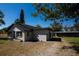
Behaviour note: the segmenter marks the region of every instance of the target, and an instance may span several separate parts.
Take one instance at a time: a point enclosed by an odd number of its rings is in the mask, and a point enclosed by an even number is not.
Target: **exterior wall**
[[[17,26],[15,27],[14,26],[9,30],[9,32],[13,32],[9,35],[9,38],[13,39],[13,40],[20,40],[21,41],[22,40],[22,41],[47,41],[50,37],[49,36],[50,34],[49,34],[49,30],[46,29],[35,30],[31,32],[31,31],[24,31],[23,28],[20,27],[20,26]],[[22,37],[18,37],[16,36],[16,32],[21,31],[22,32]],[[44,39],[40,39],[42,36]],[[38,36],[41,36],[38,38]],[[14,33],[13,33],[14,32]],[[15,36],[14,35],[15,35]],[[45,37],[44,37],[45,36]]]
[[[27,41],[28,40],[27,33],[26,31],[25,33],[25,41]]]
[[[25,33],[25,41],[30,41],[32,38],[32,32],[28,32],[30,31],[26,32]]]
[[[39,41],[47,41],[47,35],[46,34],[40,35],[39,33],[38,37]]]
[[[38,40],[39,41],[47,41],[49,38],[49,30],[36,30],[35,29],[34,34]],[[40,35],[44,35],[42,36],[46,35],[46,40],[40,39],[37,37]]]
[[[22,32],[23,31],[19,29],[21,28],[15,27],[13,28],[12,28],[8,31],[11,32],[13,33],[8,36],[10,37],[9,38],[14,40],[18,40],[16,41],[20,40],[25,41],[25,34],[26,33]],[[16,37],[16,33],[17,31],[21,31],[22,33],[22,37]],[[13,32],[15,32],[15,37],[12,36],[14,35]]]
[[[24,42],[25,41],[25,37],[26,37],[24,32],[22,32],[22,36],[21,40]]]

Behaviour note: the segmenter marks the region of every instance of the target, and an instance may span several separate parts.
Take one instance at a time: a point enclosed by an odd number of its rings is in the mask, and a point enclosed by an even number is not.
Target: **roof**
[[[66,32],[61,31],[58,31],[54,32],[51,33],[79,33],[79,31],[64,31]]]
[[[52,30],[49,28],[40,28],[29,25],[25,24],[20,24],[14,23],[16,24],[12,24],[12,25],[8,27],[8,31],[9,30],[14,26],[20,26],[23,30],[27,31],[25,30]]]
[[[52,29],[48,28],[37,28],[34,30],[51,30],[52,32]]]
[[[27,30],[36,29],[34,27],[29,25],[23,24],[12,24],[12,25],[8,27],[8,31],[9,30],[14,26],[20,26],[23,30]]]

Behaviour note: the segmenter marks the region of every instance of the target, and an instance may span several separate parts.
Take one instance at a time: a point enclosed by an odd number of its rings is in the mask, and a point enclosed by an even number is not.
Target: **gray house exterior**
[[[21,41],[25,42],[26,41],[48,41],[46,40],[50,39],[50,35],[51,29],[47,28],[39,28],[32,26],[24,24],[14,23],[16,24],[12,24],[9,28],[8,33],[8,37],[10,40]]]

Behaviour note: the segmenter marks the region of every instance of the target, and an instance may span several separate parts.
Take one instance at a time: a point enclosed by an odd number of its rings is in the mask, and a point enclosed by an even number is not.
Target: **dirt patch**
[[[72,49],[68,48],[62,48],[65,46],[71,46],[71,45],[65,42],[52,42],[54,41],[48,42],[20,42],[12,41],[8,41],[7,44],[0,44],[0,55],[5,56],[57,56],[62,55],[60,56],[65,55],[79,55],[75,53],[77,52],[76,51]]]

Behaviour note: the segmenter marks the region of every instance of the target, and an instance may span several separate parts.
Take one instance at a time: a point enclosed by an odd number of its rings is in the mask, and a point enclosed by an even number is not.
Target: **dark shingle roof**
[[[16,24],[12,24],[12,25],[8,27],[8,30],[10,30],[10,28],[14,27],[12,26],[17,26],[21,27],[24,31],[29,30],[27,31],[32,30],[52,30],[49,28],[40,28],[29,25],[25,24],[14,23]]]
[[[20,26],[23,30],[27,30],[36,29],[34,27],[29,25],[23,24],[12,24],[12,25],[8,27],[8,29],[9,31],[11,27],[16,26]]]

